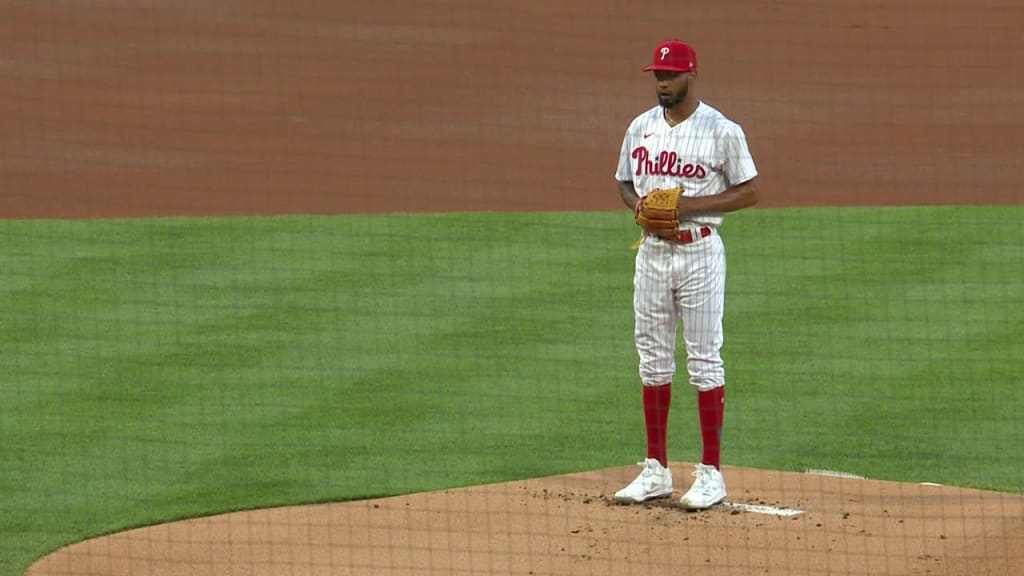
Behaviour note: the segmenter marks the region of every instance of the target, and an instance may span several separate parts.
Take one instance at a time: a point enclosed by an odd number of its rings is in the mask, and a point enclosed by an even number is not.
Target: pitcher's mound
[[[43,558],[29,569],[28,575],[190,575],[194,576],[313,575],[589,575],[668,574],[737,575],[843,574],[848,575],[1024,575],[1024,496],[933,485],[875,481],[834,474],[792,473],[723,467],[729,493],[727,504],[702,512],[685,512],[671,499],[631,507],[612,503],[611,495],[636,475],[638,467],[622,467],[568,475],[371,500],[240,512],[137,529],[72,545]],[[673,463],[677,499],[689,484],[692,464]]]

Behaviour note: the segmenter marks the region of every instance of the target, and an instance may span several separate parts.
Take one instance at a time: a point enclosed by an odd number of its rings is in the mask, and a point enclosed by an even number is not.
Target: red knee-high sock
[[[643,387],[643,401],[648,447],[647,458],[656,458],[663,466],[667,466],[667,430],[668,416],[671,399],[671,383],[663,385]]]
[[[720,468],[720,457],[724,412],[724,386],[710,390],[698,392],[699,417],[703,444],[703,452],[702,463]]]

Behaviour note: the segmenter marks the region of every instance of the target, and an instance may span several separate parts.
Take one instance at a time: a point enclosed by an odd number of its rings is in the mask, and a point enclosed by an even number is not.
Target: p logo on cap
[[[694,48],[679,40],[669,40],[659,44],[654,51],[653,63],[645,68],[644,72],[655,71],[689,72],[697,69],[697,58]]]

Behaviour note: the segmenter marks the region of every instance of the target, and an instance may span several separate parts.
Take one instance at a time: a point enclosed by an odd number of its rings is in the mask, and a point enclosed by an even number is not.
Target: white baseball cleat
[[[662,466],[658,459],[648,458],[638,464],[643,468],[641,472],[629,485],[615,493],[614,498],[615,502],[626,504],[637,503],[652,499],[671,495],[673,490],[671,470]]]
[[[695,470],[692,474],[695,478],[693,485],[680,499],[680,505],[689,510],[703,510],[723,502],[726,496],[726,489],[723,476],[720,471],[713,466],[701,464],[697,464]]]

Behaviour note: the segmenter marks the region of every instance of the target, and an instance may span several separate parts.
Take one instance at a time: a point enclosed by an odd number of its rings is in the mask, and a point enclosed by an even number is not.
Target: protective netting
[[[1020,156],[1024,150],[1024,4],[971,0],[712,2],[389,0],[384,1],[0,0],[0,560],[0,574],[649,574],[1024,574],[1024,391],[1024,219]],[[697,94],[743,127],[759,174],[759,207],[726,215],[718,231],[728,255],[723,352],[727,391],[721,454],[728,498],[708,511],[686,513],[677,505],[703,452],[698,409],[681,329],[667,436],[673,495],[654,504],[618,505],[612,495],[635,477],[645,456],[645,416],[634,345],[633,276],[637,229],[613,179],[629,121],[657,103],[654,81],[643,71],[657,42],[683,38],[698,52]]]

